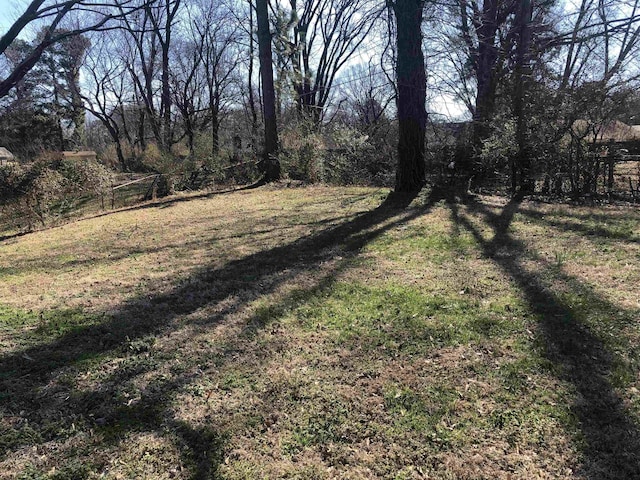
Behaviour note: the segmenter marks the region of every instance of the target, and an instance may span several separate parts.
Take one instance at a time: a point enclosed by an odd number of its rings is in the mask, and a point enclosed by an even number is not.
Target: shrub
[[[309,182],[324,182],[342,185],[361,184],[381,186],[388,185],[393,181],[394,169],[394,154],[395,148],[385,143],[384,134],[374,138],[361,129],[346,125],[340,125],[320,130],[302,123],[285,129],[281,134],[282,151],[280,159],[284,175],[289,178]]]
[[[356,128],[343,125],[335,128],[330,132],[330,138],[335,147],[328,151],[325,164],[326,180],[331,183],[343,185],[358,184],[364,184],[378,186],[386,186],[392,184],[394,173],[394,155],[392,150],[382,142],[374,144],[375,139]]]
[[[303,123],[293,125],[283,130],[281,138],[282,151],[280,157],[280,161],[284,176],[294,180],[300,180],[313,183],[321,182],[325,180],[324,160],[323,155],[326,149],[324,139],[321,133],[314,131],[313,127]]]
[[[48,153],[40,156],[36,162],[24,166],[14,165],[0,168],[0,204],[5,218],[9,220],[10,226],[32,230],[38,224],[45,226],[50,219],[64,216],[76,208],[81,200],[88,196],[104,196],[109,190],[113,182],[113,173],[104,166],[93,160],[64,159],[61,154]]]
[[[155,143],[149,143],[144,151],[140,162],[150,169],[157,172],[168,172],[173,162],[172,155],[164,154]]]

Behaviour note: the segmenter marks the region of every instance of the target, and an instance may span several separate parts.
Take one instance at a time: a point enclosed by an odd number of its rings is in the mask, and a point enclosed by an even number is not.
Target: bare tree
[[[495,111],[496,91],[501,77],[508,49],[505,44],[507,35],[504,30],[508,29],[507,20],[513,14],[517,2],[510,0],[483,0],[481,4],[475,0],[458,0],[460,34],[466,47],[469,62],[475,78],[476,88],[475,100],[472,111],[474,124],[473,137],[473,143],[476,150],[480,149],[483,141],[487,138],[490,132],[489,123]]]
[[[137,0],[75,0],[59,1],[33,0],[25,10],[0,39],[0,54],[4,53],[7,49],[29,25],[40,24],[45,25],[39,40],[22,60],[19,64],[14,66],[0,82],[0,98],[5,97],[12,88],[33,68],[47,48],[66,39],[92,31],[107,31],[118,27],[114,20],[118,19],[131,14],[144,7],[147,3],[140,4]],[[63,28],[63,22],[73,16],[78,26],[74,28]]]
[[[162,137],[161,145],[165,151],[169,151],[173,142],[172,133],[172,125],[171,110],[172,102],[170,80],[170,53],[172,41],[172,34],[175,20],[181,4],[181,0],[161,0],[158,6],[147,6],[145,9],[153,27],[153,33],[157,37],[161,52],[161,89],[159,113],[162,119]]]
[[[238,42],[238,26],[226,11],[219,6],[204,2],[190,10],[188,26],[183,38],[176,46],[173,57],[172,81],[174,100],[183,120],[184,133],[187,138],[189,149],[193,153],[195,133],[209,127],[211,132],[211,153],[214,157],[219,151],[219,134],[220,126],[230,88],[233,84],[234,73],[243,58],[233,48]]]
[[[357,64],[347,70],[346,74],[341,77],[337,85],[341,101],[339,110],[348,115],[349,119],[370,135],[375,135],[382,123],[386,124],[386,118],[389,113],[389,107],[395,99],[395,92],[393,86],[389,82],[379,66],[372,60],[365,64]]]
[[[333,85],[339,72],[369,36],[381,11],[379,5],[369,0],[289,0],[287,6],[279,4],[279,14],[286,19],[281,22],[279,34],[275,39],[279,56],[285,57],[283,63],[290,68],[290,77],[293,87],[297,109],[316,124],[322,120],[324,109],[330,97]]]
[[[113,53],[113,45],[109,43],[107,39],[102,38],[99,42],[93,45],[88,54],[85,62],[84,69],[87,86],[82,94],[79,90],[86,109],[101,122],[107,131],[115,147],[118,160],[122,171],[128,171],[129,166],[123,150],[123,128],[127,126],[123,114],[123,107],[128,90],[126,70],[122,63]]]
[[[249,42],[247,82],[247,89],[249,109],[251,116],[252,138],[256,137],[258,125],[258,117],[256,109],[256,104],[254,96],[254,90],[253,83],[255,51],[254,28],[254,7],[251,1],[249,1],[249,13],[248,20],[249,24],[248,33]]]
[[[123,15],[122,28],[128,33],[128,54],[127,63],[129,73],[144,104],[147,118],[157,144],[165,153],[169,152],[174,140],[172,128],[172,101],[170,77],[170,58],[174,27],[180,10],[181,0],[160,0],[153,4],[145,4],[144,8],[135,15]],[[157,83],[161,84],[158,91]]]
[[[171,82],[173,101],[182,119],[182,124],[190,155],[194,154],[194,144],[196,132],[205,126],[205,99],[203,94],[206,88],[204,79],[202,75],[202,55],[200,50],[203,46],[202,38],[175,42],[174,67],[171,72]]]
[[[515,78],[513,106],[513,112],[516,119],[516,140],[518,148],[517,158],[513,159],[511,175],[512,187],[512,193],[516,194],[518,187],[520,194],[533,193],[534,186],[531,171],[531,159],[527,137],[527,122],[525,110],[527,82],[531,75],[529,61],[531,43],[533,12],[533,0],[522,0],[517,10],[516,17],[514,21],[517,47],[515,59],[514,74]]]

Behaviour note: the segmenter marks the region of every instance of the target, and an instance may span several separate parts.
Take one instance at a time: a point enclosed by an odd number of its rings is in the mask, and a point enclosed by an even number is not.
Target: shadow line
[[[103,355],[127,356],[132,344],[159,334],[168,334],[186,325],[180,319],[206,306],[220,305],[216,313],[199,322],[198,328],[209,329],[258,298],[275,292],[279,286],[293,280],[302,272],[312,273],[321,268],[323,263],[336,257],[353,258],[372,240],[392,228],[426,213],[427,208],[404,210],[414,198],[403,196],[391,196],[374,210],[359,214],[349,221],[300,238],[290,243],[258,252],[214,269],[205,267],[169,291],[150,298],[143,295],[125,303],[115,312],[104,315],[105,320],[95,325],[82,327],[45,343],[11,352],[0,357],[0,411],[4,415],[25,417],[31,425],[42,425],[46,420],[43,412],[60,407],[60,412],[68,412],[67,421],[97,422],[95,415],[107,415],[99,411],[101,405],[114,408],[113,387],[102,391],[78,395],[70,402],[66,386],[57,394],[49,388],[59,382],[58,374],[72,367],[72,375],[78,375]],[[120,408],[114,417],[122,420],[121,430],[130,431],[138,427],[159,429],[164,423],[163,414],[169,407],[171,397],[193,378],[189,373],[161,382],[155,389],[158,396],[151,394],[132,407]],[[203,455],[190,452],[197,464],[193,478],[215,478],[209,458],[219,459],[219,454]],[[106,383],[117,385],[146,372],[150,367],[143,365],[112,374]],[[25,438],[1,444],[0,458],[4,458],[11,452],[31,441]],[[185,445],[190,446],[202,433],[182,428]],[[265,327],[258,319],[254,319],[246,332]],[[57,433],[53,432],[43,436],[37,443],[57,438]],[[212,438],[203,442],[218,446],[218,439]],[[100,422],[109,424],[110,418],[100,416]]]
[[[567,220],[556,220],[548,218],[543,213],[529,209],[520,209],[519,213],[525,216],[543,224],[564,231],[569,231],[577,233],[587,237],[596,237],[611,242],[622,242],[636,244],[640,243],[640,239],[632,233],[630,234],[613,230],[604,226],[587,226],[579,222]]]
[[[580,312],[565,301],[545,282],[540,274],[530,271],[524,261],[527,257],[532,258],[523,242],[514,238],[508,231],[513,217],[520,207],[520,201],[513,200],[504,207],[500,214],[496,214],[480,203],[471,201],[468,207],[471,212],[480,214],[491,228],[493,235],[492,240],[486,240],[478,228],[465,216],[461,215],[457,204],[449,204],[453,220],[473,235],[486,257],[491,258],[511,279],[524,295],[531,309],[538,319],[546,357],[560,367],[560,377],[574,386],[578,395],[572,408],[579,421],[579,427],[585,439],[583,475],[594,480],[640,478],[640,432],[608,377],[614,366],[615,357],[585,323]],[[551,273],[605,315],[613,315],[620,310],[605,301],[588,286],[574,278],[553,270],[548,265],[544,271]]]
[[[9,275],[20,275],[41,270],[47,270],[94,267],[116,263],[134,255],[141,255],[159,253],[169,250],[183,249],[233,239],[249,239],[256,236],[272,234],[300,227],[312,227],[319,228],[333,223],[350,219],[354,215],[344,215],[308,222],[297,223],[293,225],[257,229],[258,223],[252,230],[241,233],[232,233],[226,232],[221,234],[189,241],[178,242],[146,247],[139,246],[133,247],[129,245],[108,250],[109,256],[98,258],[92,257],[84,259],[74,259],[62,263],[50,254],[44,253],[40,256],[31,256],[27,261],[21,261],[22,268],[0,268],[0,274]]]

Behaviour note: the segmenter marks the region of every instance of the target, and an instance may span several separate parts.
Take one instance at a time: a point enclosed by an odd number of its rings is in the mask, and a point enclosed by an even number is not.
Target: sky
[[[20,12],[24,9],[24,2],[19,1],[15,0],[0,0],[0,34],[4,33],[18,16]],[[19,7],[22,6],[22,9]]]
[[[440,95],[430,101],[429,110],[439,116],[443,116],[450,119],[464,116],[465,108],[451,97]],[[0,35],[4,34],[14,21],[25,9],[28,2],[27,0],[0,0]],[[350,64],[361,63],[365,63],[369,60],[368,56],[361,51],[351,60]],[[29,36],[30,31],[27,27],[20,37]]]

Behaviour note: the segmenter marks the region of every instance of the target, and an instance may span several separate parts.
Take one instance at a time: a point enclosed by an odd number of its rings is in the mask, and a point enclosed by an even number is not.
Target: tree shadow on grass
[[[640,231],[636,233],[615,228],[615,219],[613,219],[614,226],[610,226],[612,222],[612,217],[605,220],[599,219],[597,225],[586,225],[582,222],[569,219],[565,219],[561,220],[552,218],[539,211],[531,209],[521,208],[517,212],[545,226],[551,227],[566,232],[574,232],[587,237],[595,237],[600,241],[611,243],[625,243],[636,244],[640,243]],[[585,220],[592,219],[586,216]]]
[[[173,334],[190,321],[185,317],[206,307],[214,307],[215,312],[194,323],[194,329],[212,329],[259,298],[274,294],[280,287],[295,281],[300,274],[315,274],[336,257],[347,258],[311,287],[296,292],[272,307],[268,316],[254,316],[243,330],[243,336],[252,334],[283,313],[287,305],[298,304],[332,282],[341,268],[345,268],[369,242],[390,229],[424,214],[427,209],[404,210],[414,198],[391,196],[374,210],[356,216],[353,220],[298,239],[288,244],[261,251],[215,269],[205,267],[168,292],[151,297],[143,295],[125,303],[114,313],[104,313],[103,320],[87,326],[81,326],[53,340],[6,354],[0,358],[0,410],[5,418],[16,419],[10,427],[21,431],[7,432],[5,423],[0,430],[0,460],[21,447],[63,438],[79,425],[111,433],[116,443],[129,432],[169,429],[185,449],[184,456],[195,478],[215,478],[215,463],[220,461],[223,441],[217,432],[189,426],[170,417],[170,403],[177,393],[196,378],[201,366],[208,359],[197,356],[171,378],[161,378],[147,389],[135,402],[122,403],[121,386],[158,368],[158,363],[143,355],[148,346],[146,342],[156,336]],[[78,378],[107,359],[131,357],[132,351],[135,359],[107,376],[101,389],[81,392],[75,385]],[[235,339],[228,339],[228,346],[218,361],[225,362],[234,357]],[[158,362],[166,364],[169,358],[160,358]]]
[[[449,204],[454,221],[474,236],[485,256],[492,259],[509,277],[524,295],[541,328],[541,338],[545,356],[559,367],[560,378],[573,384],[577,395],[572,410],[578,419],[580,431],[585,441],[583,448],[585,456],[582,474],[595,480],[640,478],[640,431],[612,384],[610,373],[615,369],[618,359],[585,321],[585,314],[602,316],[612,322],[620,321],[620,309],[606,301],[587,285],[549,265],[544,265],[540,272],[533,271],[526,261],[533,260],[541,263],[522,241],[513,237],[509,230],[514,215],[519,211],[520,203],[516,201],[509,202],[498,215],[484,205],[471,201],[468,206],[471,212],[481,215],[492,231],[492,239],[485,239],[480,228],[466,215],[461,213],[457,204]],[[544,279],[548,276],[556,279],[572,294],[579,297],[590,311],[586,312],[577,308],[555,291],[552,284]]]
[[[142,361],[139,368],[118,370],[102,381],[100,390],[83,391],[73,391],[65,413],[67,417],[90,416],[94,418],[99,415],[100,425],[96,427],[96,433],[105,434],[104,447],[116,446],[133,433],[155,433],[173,443],[182,453],[181,461],[191,473],[189,479],[202,480],[218,478],[218,471],[227,451],[226,444],[231,432],[216,430],[221,413],[209,410],[202,422],[187,422],[174,412],[177,395],[190,394],[189,387],[208,377],[215,371],[242,368],[251,355],[256,355],[255,348],[259,348],[260,364],[268,364],[271,357],[277,350],[279,339],[275,337],[269,341],[261,340],[259,347],[251,340],[270,325],[277,324],[288,311],[313,299],[331,288],[339,274],[349,269],[356,258],[350,257],[340,261],[309,286],[303,289],[295,289],[283,298],[254,313],[246,321],[236,335],[224,339],[221,350],[214,355],[209,351],[181,359],[181,373],[171,376],[159,375],[157,380],[149,383],[138,401],[123,403],[116,399],[123,397],[121,393],[143,376],[151,374],[164,365],[149,364]],[[200,333],[205,333],[214,324],[225,321],[225,315],[216,315],[197,327],[197,331],[174,346],[172,352],[178,352],[188,348],[188,344]],[[253,406],[252,414],[261,418],[268,416],[269,402],[261,402],[262,406]],[[167,358],[162,361],[167,364],[172,360]]]

